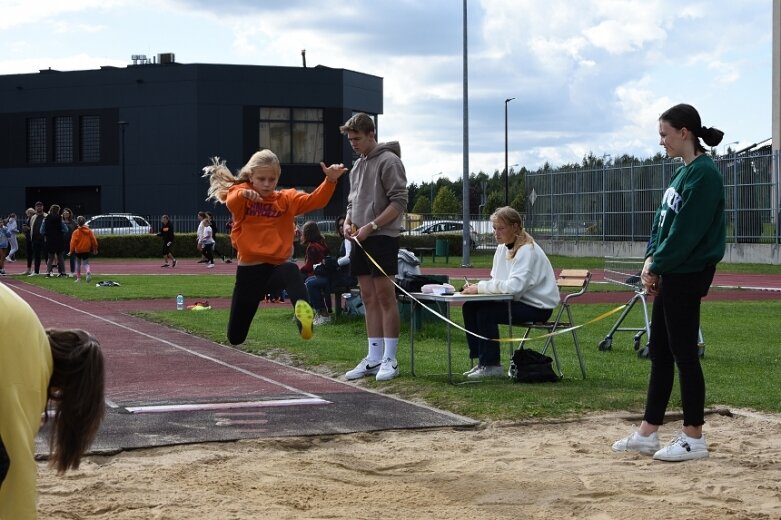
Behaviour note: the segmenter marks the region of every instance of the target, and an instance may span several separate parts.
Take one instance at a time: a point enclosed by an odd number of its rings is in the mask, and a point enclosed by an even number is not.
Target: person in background
[[[91,271],[89,261],[90,255],[97,255],[98,251],[98,245],[95,235],[86,223],[85,217],[80,216],[76,219],[77,227],[72,234],[69,246],[69,256],[75,259],[76,263],[75,282],[80,282],[81,276],[82,265],[84,265],[86,273],[86,280],[88,283],[91,279]]]
[[[162,253],[164,264],[160,267],[165,268],[171,267],[172,268],[176,267],[177,261],[173,255],[172,248],[175,238],[174,231],[174,227],[168,215],[166,214],[161,217],[161,226],[159,232],[155,235],[162,238]]]
[[[46,215],[43,210],[43,203],[39,201],[35,203],[34,212],[30,219],[30,230],[32,247],[33,255],[32,253],[33,263],[31,266],[31,271],[27,276],[35,276],[40,274],[40,267],[42,259],[48,257],[45,239],[41,229]]]
[[[267,294],[286,289],[294,308],[294,316],[302,339],[312,338],[313,311],[306,300],[306,289],[297,265],[288,261],[293,237],[294,216],[325,207],[333,194],[339,178],[347,169],[341,164],[327,167],[321,162],[321,168],[325,176],[323,182],[311,193],[300,192],[294,189],[276,190],[282,171],[277,156],[269,150],[261,150],[252,155],[235,177],[220,158],[214,158],[212,164],[204,168],[204,176],[209,179],[208,197],[226,204],[231,213],[233,222],[231,237],[238,251],[238,262],[229,318],[227,336],[233,346],[245,341],[261,300]]]
[[[214,256],[222,258],[223,263],[231,263],[231,260],[218,250],[218,246],[216,237],[217,235],[217,228],[215,219],[213,213],[207,211],[206,214],[208,216],[212,230],[212,237],[215,241],[213,252]]]
[[[330,252],[321,234],[316,222],[312,221],[307,221],[302,228],[301,245],[305,247],[304,260],[304,264],[299,268],[305,279],[314,275],[314,265],[322,263],[323,259],[330,254]]]
[[[673,175],[653,220],[641,281],[646,292],[654,297],[650,329],[649,354],[651,365],[644,417],[637,431],[613,444],[612,449],[617,452],[629,451],[652,455],[656,461],[682,461],[708,457],[709,453],[703,433],[705,402],[705,382],[699,356],[698,343],[701,299],[707,295],[715,273],[716,265],[724,256],[726,244],[725,195],[722,175],[700,141],[710,146],[717,146],[725,135],[720,129],[702,127],[700,115],[692,105],[680,104],[667,109],[658,119],[660,142],[669,157],[680,157],[684,162]],[[674,384],[676,366],[678,371],[683,417],[683,428],[666,447],[660,448],[657,432],[663,422]]]
[[[31,233],[31,219],[35,214],[35,210],[32,208],[28,208],[25,213],[25,219],[22,225],[22,229],[25,239],[25,248],[27,268],[23,275],[29,275],[33,274],[32,266],[33,264],[33,247]]]
[[[38,468],[34,456],[35,437],[42,423],[50,423],[50,452],[49,465],[59,473],[78,468],[82,457],[96,436],[104,415],[105,363],[98,339],[86,331],[74,329],[45,329],[30,306],[7,286],[0,284],[0,328],[4,336],[0,346],[0,519],[36,519],[36,483]]]
[[[337,232],[341,239],[339,255],[337,259],[337,267],[336,272],[323,276],[316,274],[305,280],[310,303],[316,311],[316,316],[313,322],[314,326],[330,323],[330,295],[333,287],[354,287],[357,283],[357,279],[349,273],[350,254],[352,249],[352,241],[344,237],[344,227],[345,215],[337,217],[335,222]]]
[[[0,218],[0,275],[5,275],[6,273],[4,269],[6,257],[6,250],[9,246],[9,241],[10,233],[7,228],[6,224],[5,219]]]
[[[560,299],[555,273],[549,260],[541,247],[523,228],[521,215],[510,206],[498,208],[489,218],[498,244],[493,259],[490,279],[473,284],[466,284],[462,290],[462,294],[514,294],[511,304],[512,322],[519,323],[545,321],[549,318]],[[488,301],[472,302],[466,301],[462,308],[464,328],[486,338],[499,339],[499,324],[509,324],[505,303]],[[470,359],[479,361],[465,375],[470,379],[479,379],[489,377],[503,377],[505,372],[500,363],[500,342],[485,340],[467,334]]]
[[[60,212],[60,206],[56,204],[52,204],[48,213],[41,224],[41,232],[45,238],[46,248],[48,252],[47,269],[47,276],[53,276],[53,267],[55,260],[57,263],[57,267],[60,277],[67,277],[64,266],[65,236],[67,229],[62,219]]]
[[[374,120],[367,114],[357,113],[340,127],[340,132],[345,135],[359,157],[354,164],[350,177],[350,188],[343,234],[356,242],[350,261],[351,274],[357,276],[364,305],[368,345],[367,355],[356,367],[345,374],[346,379],[351,380],[373,375],[379,381],[391,380],[400,374],[396,357],[400,328],[399,311],[392,277],[397,273],[399,242],[402,214],[407,209],[408,197],[405,168],[400,158],[399,142],[377,143]],[[383,270],[381,271],[369,258],[369,254]]]
[[[208,260],[203,253],[202,246],[202,240],[204,233],[204,229],[206,225],[205,220],[206,216],[206,212],[202,211],[198,211],[197,216],[199,223],[196,233],[196,244],[197,250],[201,253],[202,257],[198,261],[198,263],[207,263]]]
[[[203,230],[198,243],[199,250],[201,250],[207,261],[207,268],[214,268],[214,259],[213,250],[215,245],[215,241],[212,234],[213,230],[209,215],[205,214],[202,220]]]
[[[18,250],[18,242],[17,235],[19,231],[18,228],[17,217],[16,213],[11,212],[8,216],[6,224],[6,228],[10,234],[9,241],[10,249],[6,258],[7,261],[11,262],[15,262],[16,258],[15,257]]]
[[[76,229],[77,225],[71,210],[65,207],[62,211],[62,220],[67,229],[64,239],[65,240],[64,245],[65,245],[64,252],[66,255],[69,251],[69,245],[71,240],[72,232]],[[70,269],[69,274],[73,276],[75,269],[75,257],[71,256],[69,258],[69,267]]]

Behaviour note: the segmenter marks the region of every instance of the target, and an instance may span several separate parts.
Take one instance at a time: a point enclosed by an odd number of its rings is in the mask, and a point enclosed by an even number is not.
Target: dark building
[[[0,76],[0,214],[14,211],[20,215],[38,200],[72,208],[75,214],[91,215],[113,212],[125,212],[143,215],[189,215],[212,206],[205,202],[207,184],[201,170],[213,155],[223,158],[235,173],[257,149],[269,148],[279,156],[283,168],[279,186],[311,191],[324,178],[318,162],[353,164],[353,154],[348,142],[337,128],[354,113],[360,111],[375,115],[382,112],[382,78],[343,69],[175,63],[172,54],[160,54],[153,62],[134,55],[132,65],[81,71],[42,70],[38,73]],[[324,214],[330,216],[344,212],[349,185],[346,174]],[[226,213],[221,204],[214,211]]]

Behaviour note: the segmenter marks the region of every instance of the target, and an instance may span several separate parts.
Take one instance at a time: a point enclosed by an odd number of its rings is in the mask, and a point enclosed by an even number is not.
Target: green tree
[[[428,196],[420,194],[417,199],[412,210],[412,213],[421,214],[427,214],[431,212],[431,207]]]
[[[452,189],[448,186],[442,186],[437,192],[434,201],[432,214],[444,216],[450,215],[458,215],[462,214],[460,201],[455,195]]]

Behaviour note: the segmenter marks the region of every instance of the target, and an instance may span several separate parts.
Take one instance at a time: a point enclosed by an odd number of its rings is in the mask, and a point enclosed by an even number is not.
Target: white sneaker
[[[699,438],[694,438],[690,437],[681,431],[668,445],[654,453],[653,459],[657,460],[673,462],[707,458],[709,454],[705,440],[704,435]]]
[[[317,326],[318,325],[323,325],[331,323],[331,317],[329,316],[325,316],[319,315],[313,320],[313,325]]]
[[[379,361],[374,361],[364,358],[358,364],[355,368],[345,373],[345,378],[349,380],[353,380],[372,375],[376,375],[379,371],[382,363]]]
[[[385,381],[390,380],[398,376],[400,373],[398,366],[398,361],[394,358],[384,358],[378,371],[375,379],[378,381]]]
[[[467,375],[468,378],[473,379],[479,379],[493,377],[504,377],[505,375],[504,369],[499,365],[494,366],[479,366],[473,371]]]
[[[466,376],[474,372],[480,368],[480,365],[479,364],[472,366],[472,368],[471,368],[465,372],[463,372],[463,375]]]
[[[27,275],[28,277],[32,277],[35,276],[39,273],[32,272]]]
[[[643,436],[637,432],[633,432],[632,434],[622,439],[615,442],[612,446],[612,450],[615,452],[637,452],[648,455],[652,455],[659,450],[660,445],[656,431],[647,436]]]
[[[215,264],[213,263],[208,263],[207,266],[207,268],[211,269],[215,267]]]

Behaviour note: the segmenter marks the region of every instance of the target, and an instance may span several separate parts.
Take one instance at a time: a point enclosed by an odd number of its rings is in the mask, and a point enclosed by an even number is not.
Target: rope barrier
[[[479,339],[501,343],[522,343],[531,341],[535,341],[570,332],[591,324],[601,321],[625,308],[628,304],[624,304],[602,314],[593,319],[582,324],[561,329],[542,335],[531,337],[489,338],[473,332],[454,322],[434,309],[424,304],[414,296],[395,282],[394,278],[387,274],[384,270],[366,250],[358,239],[354,237],[354,240],[363,251],[372,264],[402,292],[409,298],[420,305],[443,321],[467,334]]]

